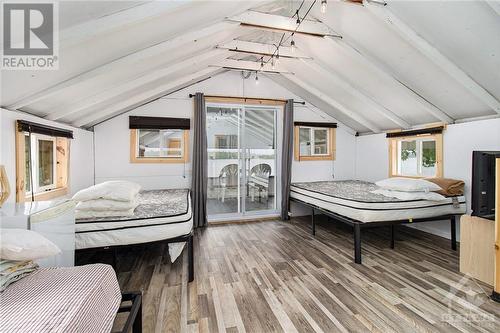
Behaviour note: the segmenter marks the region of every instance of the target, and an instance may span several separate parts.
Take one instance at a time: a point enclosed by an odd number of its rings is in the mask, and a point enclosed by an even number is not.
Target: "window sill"
[[[141,163],[146,164],[157,163],[155,164],[162,163],[180,163],[184,164],[188,161],[185,157],[179,158],[145,158],[131,157],[130,163],[136,163],[140,164]]]
[[[330,160],[334,160],[334,156],[332,155],[320,155],[316,156],[300,156],[294,160],[298,161],[321,161]]]
[[[400,178],[418,179],[436,178],[441,178],[443,177],[438,175],[430,176],[414,176],[396,175],[390,175],[389,178],[397,177]]]
[[[37,201],[44,201],[54,199],[68,194],[68,189],[67,187],[64,187],[60,188],[56,188],[56,189],[40,193],[34,195],[34,200]],[[32,201],[32,199],[31,195],[29,195],[25,197],[25,201],[28,202]]]

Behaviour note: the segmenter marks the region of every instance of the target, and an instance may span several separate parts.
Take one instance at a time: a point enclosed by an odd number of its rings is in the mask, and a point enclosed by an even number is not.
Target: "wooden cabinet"
[[[460,223],[460,270],[461,272],[493,286],[494,282],[495,258],[495,222],[490,220],[468,215],[462,215]]]

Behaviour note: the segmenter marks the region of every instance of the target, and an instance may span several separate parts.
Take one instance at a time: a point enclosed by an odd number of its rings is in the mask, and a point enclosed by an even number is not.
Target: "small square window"
[[[24,169],[23,172],[25,196],[37,195],[56,189],[64,189],[67,185],[66,180],[67,171],[63,170],[62,165],[67,166],[67,155],[63,152],[68,149],[67,139],[32,133],[31,136],[27,133],[22,133],[24,149],[23,156]]]
[[[440,162],[442,154],[442,139],[441,135],[406,138],[404,137],[391,139],[390,144],[391,172],[390,176],[417,177],[435,177],[442,176],[442,166]]]
[[[334,136],[335,132],[333,128],[309,127],[301,126],[296,126],[295,135],[295,160],[330,160],[334,159]]]
[[[133,129],[131,132],[131,162],[136,163],[164,163],[162,162],[182,163],[186,161],[186,157],[187,151],[186,147],[187,143],[187,131],[178,129]]]

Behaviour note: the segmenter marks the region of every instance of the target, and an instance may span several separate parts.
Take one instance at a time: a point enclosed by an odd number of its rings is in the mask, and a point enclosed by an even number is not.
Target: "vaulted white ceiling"
[[[389,1],[385,6],[379,1],[329,1],[327,13],[322,14],[318,0],[294,37],[298,50],[293,54],[289,38],[280,50],[281,60],[273,71],[268,63],[264,68],[270,78],[287,89],[359,132],[378,132],[389,129],[402,128],[438,121],[450,122],[479,117],[500,116],[500,12],[498,3],[491,1]],[[229,70],[260,70],[260,56],[273,53],[285,30],[295,30],[297,18],[290,18],[303,1],[68,1],[60,3],[60,58],[59,71],[2,71],[1,106],[7,109],[15,109],[81,127],[87,127],[187,86]],[[302,17],[314,1],[305,1],[299,13]]]

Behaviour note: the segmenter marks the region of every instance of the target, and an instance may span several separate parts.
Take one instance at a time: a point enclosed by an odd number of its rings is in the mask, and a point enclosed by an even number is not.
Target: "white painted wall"
[[[500,119],[491,119],[464,123],[448,125],[443,135],[443,147],[444,177],[464,180],[468,211],[470,214],[470,198],[472,167],[472,150],[500,150]],[[356,178],[372,182],[386,178],[388,174],[388,145],[384,134],[376,134],[356,137]],[[450,238],[449,223],[443,222],[431,222],[426,224],[415,225],[415,227],[441,236]]]
[[[8,111],[4,109],[0,109],[0,164],[5,165],[11,188],[11,195],[7,202],[15,202],[15,182],[16,178],[15,141],[15,120],[25,120],[56,127],[73,130],[74,138],[70,144],[70,193],[73,194],[79,190],[85,188],[94,184],[93,160],[93,133],[88,131],[61,124],[24,113]]]
[[[96,168],[96,183],[114,179],[125,179],[140,183],[145,189],[190,187],[190,177],[191,169],[190,164],[132,164],[129,160],[129,140],[128,117],[132,115],[174,117],[182,117],[191,118],[193,113],[193,100],[188,97],[188,93],[202,92],[208,95],[238,96],[303,100],[264,76],[259,77],[259,84],[255,83],[254,77],[244,80],[238,72],[228,72],[190,87],[121,115],[95,126]],[[353,131],[340,123],[337,132],[337,159],[334,164],[330,161],[324,162],[293,162],[292,169],[292,181],[331,180],[335,172],[335,179],[350,179],[354,177],[354,166],[355,158],[353,152],[355,145],[355,139]],[[336,121],[320,110],[309,104],[305,106],[296,105],[295,112],[295,121]]]

